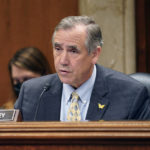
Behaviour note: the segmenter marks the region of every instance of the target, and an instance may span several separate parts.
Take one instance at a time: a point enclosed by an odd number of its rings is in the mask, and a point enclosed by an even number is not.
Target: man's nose
[[[68,65],[69,61],[69,59],[68,55],[66,51],[63,51],[60,57],[60,63],[63,65]]]

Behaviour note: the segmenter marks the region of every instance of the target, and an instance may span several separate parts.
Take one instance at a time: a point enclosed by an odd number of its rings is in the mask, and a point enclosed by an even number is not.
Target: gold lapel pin
[[[98,108],[100,109],[102,109],[106,106],[104,105],[103,105],[99,103],[98,102]]]

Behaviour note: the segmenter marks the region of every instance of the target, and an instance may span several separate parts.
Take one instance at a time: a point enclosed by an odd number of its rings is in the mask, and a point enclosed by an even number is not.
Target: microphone
[[[43,91],[41,93],[39,97],[38,103],[36,109],[34,117],[34,121],[36,121],[38,111],[41,101],[42,95],[50,88],[50,84],[48,83],[47,82],[43,88]]]

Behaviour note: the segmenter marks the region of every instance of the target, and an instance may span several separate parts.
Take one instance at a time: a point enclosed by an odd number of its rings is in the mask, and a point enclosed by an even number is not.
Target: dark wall
[[[135,0],[136,12],[135,11],[136,17],[136,47],[137,59],[136,57],[137,63],[137,72],[146,72],[150,73],[150,0]]]
[[[9,79],[7,66],[9,59],[14,55],[15,51],[23,47],[30,46],[35,46],[41,49],[42,51],[48,59],[50,64],[54,71],[52,52],[51,43],[51,37],[53,30],[55,26],[60,20],[62,18],[66,16],[74,15],[78,15],[78,0],[0,0],[0,105],[8,100],[11,92],[10,81]]]

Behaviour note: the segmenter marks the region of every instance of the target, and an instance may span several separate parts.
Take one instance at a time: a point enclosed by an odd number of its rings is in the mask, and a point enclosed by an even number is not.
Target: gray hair
[[[102,36],[101,30],[98,24],[96,24],[94,20],[91,18],[87,16],[71,16],[67,17],[61,20],[60,22],[56,27],[53,34],[52,39],[52,43],[55,44],[53,43],[54,37],[56,32],[61,29],[65,30],[70,29],[76,26],[77,25],[84,25],[86,26],[87,40],[85,41],[85,45],[88,51],[88,53],[90,53],[95,50],[97,46],[101,46],[103,45]]]

